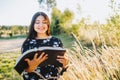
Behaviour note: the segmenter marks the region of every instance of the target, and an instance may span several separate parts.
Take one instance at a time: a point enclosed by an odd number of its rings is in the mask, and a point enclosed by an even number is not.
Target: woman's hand
[[[58,61],[63,64],[63,68],[67,68],[69,63],[69,60],[67,56],[65,55],[63,56],[57,56],[57,61]]]
[[[28,65],[28,68],[25,70],[30,73],[31,72],[32,72],[36,69],[39,64],[40,64],[48,58],[48,55],[47,54],[45,55],[44,51],[37,59],[38,53],[35,54],[33,59],[31,60],[27,58],[24,60],[27,61]]]

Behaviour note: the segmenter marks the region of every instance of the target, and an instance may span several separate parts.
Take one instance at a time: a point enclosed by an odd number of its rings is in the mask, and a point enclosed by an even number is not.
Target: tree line
[[[28,32],[28,26],[23,26],[17,25],[9,26],[5,25],[1,25],[0,28],[0,38],[5,37],[12,37],[18,35],[26,35]]]

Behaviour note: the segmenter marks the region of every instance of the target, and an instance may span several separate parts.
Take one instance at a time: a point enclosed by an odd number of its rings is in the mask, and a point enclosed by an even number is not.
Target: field
[[[67,72],[65,72],[63,76],[62,75],[61,80],[120,80],[120,48],[118,47],[109,47],[105,45],[100,47],[100,48],[89,49],[87,46],[82,46],[80,42],[79,42],[75,39],[72,38],[65,35],[61,36],[57,36],[62,38],[63,43],[68,50],[67,55],[70,61],[70,65]],[[16,39],[4,40],[0,40],[0,45],[3,45],[1,46],[0,47],[0,80],[22,80],[22,76],[17,73],[13,68],[16,60],[19,55],[20,57],[20,48],[24,39],[25,38],[20,39],[18,38]]]

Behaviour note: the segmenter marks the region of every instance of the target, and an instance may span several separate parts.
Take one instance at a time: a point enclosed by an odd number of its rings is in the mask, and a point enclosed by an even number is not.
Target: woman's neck
[[[36,40],[37,39],[44,39],[50,37],[46,34],[37,34]]]

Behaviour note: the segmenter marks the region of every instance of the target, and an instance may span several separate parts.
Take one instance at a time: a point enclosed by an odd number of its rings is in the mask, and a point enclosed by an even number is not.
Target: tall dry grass
[[[65,72],[62,78],[62,80],[120,80],[120,48],[116,47],[108,47],[105,45],[98,49],[94,48],[93,49],[93,50],[90,49],[86,47],[81,46],[80,41],[79,43],[77,39],[76,38],[76,42],[74,44],[73,48],[66,53],[68,53],[67,56],[68,56],[70,61],[70,65],[67,71],[68,72]],[[92,46],[95,47],[95,45]]]
[[[93,49],[91,49],[81,45],[81,43],[77,40],[76,36],[75,39],[76,41],[72,47],[72,49],[67,50],[67,55],[70,61],[70,65],[68,69],[61,78],[61,80],[120,80],[120,48],[118,47],[109,47],[105,45],[104,44],[101,48],[97,49],[95,45],[93,40],[91,40],[92,46],[93,44]],[[17,57],[20,55],[21,55],[21,53],[13,52],[15,53],[11,53],[1,54],[0,57],[0,80],[23,80],[21,75],[18,74],[13,68],[14,65]]]

